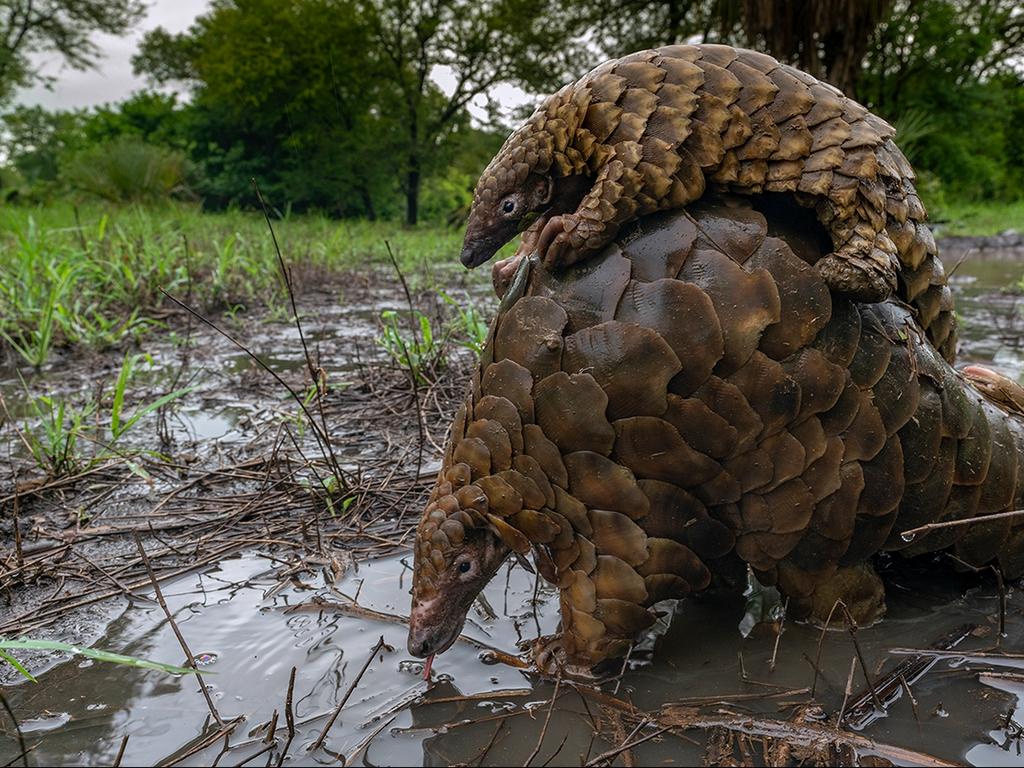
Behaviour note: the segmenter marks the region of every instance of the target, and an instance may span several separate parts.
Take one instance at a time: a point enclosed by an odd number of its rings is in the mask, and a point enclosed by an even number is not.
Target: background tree
[[[580,6],[582,17],[594,25],[596,42],[607,54],[615,56],[643,48],[683,42],[696,38],[705,42],[723,42],[744,45],[766,51],[836,85],[848,93],[855,94],[863,60],[876,27],[888,16],[892,0],[729,0],[598,0],[597,4],[583,0]]]
[[[359,7],[372,34],[372,49],[379,52],[377,76],[395,85],[398,99],[382,106],[405,128],[401,138],[406,222],[411,225],[418,221],[421,185],[425,175],[432,173],[445,156],[443,150],[471,101],[503,83],[515,83],[541,92],[558,86],[575,68],[569,65],[579,47],[570,44],[572,28],[569,14],[552,13],[551,3],[540,0],[359,0]],[[455,84],[445,93],[432,78],[440,68],[451,72]]]
[[[101,52],[90,37],[95,33],[123,34],[142,18],[146,9],[141,0],[0,0],[0,103],[7,102],[17,88],[41,80],[41,75],[30,66],[29,54],[40,51],[56,51],[72,67],[83,69],[93,66]]]

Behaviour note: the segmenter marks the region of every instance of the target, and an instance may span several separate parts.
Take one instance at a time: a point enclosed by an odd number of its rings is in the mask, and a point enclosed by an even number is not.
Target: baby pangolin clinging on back
[[[832,238],[833,252],[816,265],[831,289],[861,301],[881,301],[895,292],[917,309],[921,323],[948,360],[955,350],[952,304],[909,164],[892,140],[894,128],[833,87],[761,53],[719,45],[677,45],[633,54],[604,64],[545,100],[527,121],[511,135],[479,179],[460,260],[470,268],[486,262],[519,232],[525,232],[519,254],[537,251],[549,268],[565,267],[603,249],[626,224],[652,212],[685,207],[711,189],[747,194],[788,193],[813,210]]]

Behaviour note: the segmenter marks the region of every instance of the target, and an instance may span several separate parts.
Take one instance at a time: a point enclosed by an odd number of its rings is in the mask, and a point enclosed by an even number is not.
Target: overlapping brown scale
[[[619,243],[620,250],[630,260],[633,280],[652,281],[676,276],[689,254],[697,235],[697,229],[692,217],[666,213],[644,217]]]
[[[738,432],[725,418],[711,410],[706,403],[695,397],[682,398],[674,394],[668,394],[668,408],[663,417],[665,421],[672,425],[682,437],[694,450],[716,459],[722,459],[732,455],[736,449],[738,441]]]
[[[764,242],[767,232],[767,223],[763,214],[753,208],[749,201],[733,198],[722,200],[705,200],[695,203],[689,207],[691,214],[698,223],[703,247],[710,247],[721,252],[740,264],[744,264]]]
[[[757,488],[759,493],[765,493],[802,474],[804,469],[806,453],[802,444],[787,430],[783,429],[762,441],[759,447],[761,451],[766,452],[771,459],[772,475],[768,483]]]
[[[862,325],[860,313],[855,304],[847,300],[836,297],[832,301],[832,311],[830,320],[813,341],[812,346],[823,353],[829,361],[845,369],[851,363],[859,345]]]
[[[885,426],[869,390],[860,390],[860,400],[855,417],[842,435],[845,445],[844,461],[868,460],[874,457],[885,446],[886,436]]]
[[[954,554],[963,561],[977,568],[981,568],[996,558],[1010,534],[1013,521],[1009,518],[985,523],[975,523],[966,527],[967,529],[953,545]],[[979,516],[981,511],[979,503]]]
[[[509,359],[524,367],[538,380],[561,369],[562,347],[562,333],[568,320],[567,312],[550,299],[534,296],[527,296],[516,301],[508,311],[499,318],[494,343],[495,362]]]
[[[800,389],[796,382],[786,374],[781,365],[757,350],[750,357],[746,364],[729,377],[729,381],[736,386],[759,416],[763,424],[762,437],[771,435],[778,431],[786,424],[791,423],[799,412],[801,399]]]
[[[473,437],[461,439],[456,445],[453,452],[453,461],[466,464],[471,468],[472,476],[476,478],[488,475],[491,470],[491,461],[490,452],[483,440]]]
[[[587,513],[592,529],[591,539],[598,555],[613,555],[631,566],[637,566],[645,562],[648,558],[647,544],[649,539],[643,529],[627,515],[609,510],[592,509]]]
[[[622,512],[635,520],[645,516],[649,509],[649,502],[637,485],[635,476],[629,469],[599,454],[587,451],[580,451],[565,456],[565,464],[568,472],[571,495],[590,508],[598,507]]]
[[[944,509],[951,493],[956,456],[956,441],[951,438],[943,438],[933,458],[933,468],[923,481],[912,485],[907,485],[899,507],[896,526],[886,543],[886,549],[905,549],[909,544],[897,534],[934,521],[940,510]]]
[[[667,407],[666,396],[668,382],[682,369],[679,360],[668,345],[655,331],[632,324],[611,321],[578,331],[565,339],[564,369],[569,373],[586,372],[594,378],[608,397],[607,415],[611,420],[638,415],[661,415]]]
[[[767,327],[779,319],[780,306],[777,287],[770,274],[762,269],[748,272],[723,253],[709,248],[696,248],[690,255],[679,274],[679,279],[694,283],[708,295],[715,309],[724,342],[723,356],[715,368],[715,374],[725,378],[744,364],[756,350],[762,334]]]
[[[873,388],[874,400],[882,419],[887,435],[891,435],[900,429],[914,416],[919,407],[920,392],[915,361],[909,347],[894,344],[886,372]]]
[[[1016,489],[1019,467],[1019,453],[1006,416],[993,406],[986,403],[984,407],[989,421],[991,433],[991,457],[982,488],[982,495],[979,500],[979,508],[987,512],[993,512],[1008,508],[1013,502]]]
[[[611,246],[599,255],[585,260],[574,267],[571,279],[566,280],[545,269],[538,269],[531,285],[532,295],[549,298],[557,303],[568,315],[567,331],[572,332],[613,319],[616,307],[630,277],[631,267],[630,261],[622,256],[616,246]]]
[[[782,360],[807,345],[827,323],[831,315],[831,300],[829,291],[819,274],[805,262],[794,255],[786,243],[776,238],[767,238],[747,262],[747,269],[763,269],[769,272],[775,280],[780,302],[780,319],[765,330],[760,342],[760,351],[777,360]]]
[[[518,493],[524,507],[535,510],[540,509],[546,504],[546,497],[537,484],[526,475],[515,470],[505,470],[494,475],[493,477],[502,479]]]
[[[474,415],[477,420],[494,421],[500,425],[509,439],[513,454],[522,453],[524,445],[523,441],[522,424],[518,409],[512,401],[505,397],[492,395],[485,395],[476,404],[474,408]]]
[[[801,391],[800,409],[795,419],[796,424],[802,422],[812,416],[829,411],[836,405],[844,389],[847,377],[846,372],[840,367],[829,361],[827,357],[817,349],[807,347],[782,362],[782,369],[787,376],[797,383]]]
[[[508,518],[509,522],[526,536],[532,544],[550,544],[561,532],[561,528],[551,517],[539,511],[530,509],[523,509]]]
[[[535,459],[545,472],[552,483],[561,488],[568,488],[568,475],[557,446],[547,438],[542,429],[534,424],[525,424],[523,430],[525,453]]]
[[[825,433],[818,418],[808,418],[789,427],[789,431],[804,449],[804,466],[805,470],[814,462],[826,453],[829,438]]]
[[[734,542],[733,534],[729,528],[711,516],[703,504],[691,494],[672,484],[650,479],[638,481],[638,485],[650,501],[650,511],[641,523],[649,536],[673,539],[689,547],[703,559],[718,558],[728,553]]]
[[[647,601],[648,596],[643,577],[639,575],[633,567],[616,557],[608,555],[599,555],[597,559],[597,566],[590,576],[597,599],[616,599],[642,605]]]
[[[718,463],[691,448],[682,438],[672,425],[660,418],[641,416],[613,421],[616,437],[613,455],[615,460],[631,470],[636,477],[662,480],[682,486],[694,486],[709,480],[720,472],[721,468]]]
[[[897,506],[904,491],[903,452],[899,439],[887,440],[881,451],[869,461],[861,462],[865,484],[858,507],[858,515],[875,517],[887,514]]]
[[[612,599],[597,599],[597,608],[594,615],[606,628],[608,632],[615,636],[632,638],[655,622],[655,617],[640,605],[627,601]]]
[[[954,473],[954,483],[961,485],[977,485],[985,481],[993,448],[989,423],[983,401],[979,398],[971,403],[970,409],[972,413],[971,427],[966,437],[958,442],[956,463]]]
[[[687,547],[671,539],[651,537],[647,541],[648,556],[636,570],[643,577],[661,574],[672,574],[684,579],[693,591],[705,588],[710,583],[711,573],[695,553]]]
[[[694,393],[694,397],[700,400],[713,412],[720,416],[736,429],[737,441],[735,453],[751,448],[762,431],[764,425],[758,413],[751,407],[743,393],[735,385],[716,376],[712,376]]]
[[[478,419],[469,424],[467,428],[467,439],[476,439],[482,442],[486,448],[490,457],[490,472],[498,472],[511,467],[513,445],[509,435],[499,421],[487,419]]]
[[[920,381],[918,405],[913,417],[905,423],[898,433],[904,455],[904,476],[908,486],[923,481],[932,470],[934,458],[937,454],[942,436],[941,424],[942,414],[942,403],[934,384],[928,380]]]
[[[815,502],[820,501],[839,489],[841,481],[840,469],[843,457],[844,447],[841,439],[837,437],[827,438],[825,450],[821,456],[810,464],[801,477],[808,487]]]
[[[886,335],[875,314],[862,312],[862,327],[858,346],[855,354],[848,367],[853,381],[862,388],[872,388],[884,374],[893,351],[892,341]]]
[[[971,518],[977,516],[981,490],[980,486],[963,486],[954,484],[946,504],[939,515],[933,517],[933,522],[944,522]],[[967,526],[953,526],[934,530],[920,536],[904,550],[904,554],[911,556],[939,550],[949,547],[966,533]]]
[[[533,378],[529,370],[510,359],[505,359],[487,366],[482,378],[481,386],[483,394],[503,397],[512,402],[517,409],[522,423],[528,424],[534,420],[534,409],[532,396]]]
[[[522,454],[514,457],[513,462],[513,467],[515,471],[529,479],[539,490],[543,499],[542,505],[548,508],[555,508],[556,500],[554,489],[540,464],[531,456],[527,454]]]
[[[449,430],[445,451],[445,461],[452,464],[455,447],[460,440],[464,437],[467,415],[467,407],[464,402],[457,410],[453,418],[453,422]]]
[[[520,493],[504,479],[497,475],[490,475],[475,481],[475,485],[487,496],[489,513],[503,517],[508,517],[520,511],[523,507],[523,499]]]
[[[625,291],[615,316],[616,320],[652,329],[667,343],[683,366],[672,380],[671,387],[674,392],[689,394],[706,380],[724,352],[723,339],[717,316],[709,297],[697,286],[672,279],[662,279],[651,282],[631,281]]]
[[[568,453],[580,450],[589,450],[604,454],[610,453],[615,437],[614,429],[604,416],[608,406],[608,397],[592,375],[586,373],[569,375],[561,371],[545,378],[536,385],[534,392],[536,419],[545,436],[556,444],[562,453]]]

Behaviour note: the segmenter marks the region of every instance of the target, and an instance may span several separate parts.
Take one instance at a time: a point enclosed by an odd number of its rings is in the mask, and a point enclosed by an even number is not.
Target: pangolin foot
[[[861,563],[856,565],[839,567],[831,577],[817,584],[811,594],[798,599],[791,595],[791,611],[795,617],[804,619],[817,626],[823,626],[831,619],[830,627],[843,628],[847,614],[841,610],[840,603],[844,606],[858,626],[868,626],[880,620],[886,611],[884,584],[870,563]]]
[[[570,678],[578,680],[592,681],[598,678],[593,673],[590,666],[586,664],[574,663],[562,634],[540,636],[535,640],[524,640],[518,645],[532,657],[533,663],[538,672],[547,676],[554,677]]]
[[[836,293],[844,295],[856,301],[871,303],[883,301],[893,294],[896,283],[895,273],[889,274],[890,269],[884,269],[878,265],[869,263],[859,258],[833,253],[819,260],[815,267],[830,289]]]
[[[545,267],[550,271],[554,271],[570,266],[580,259],[580,254],[572,245],[570,241],[570,234],[576,227],[578,221],[571,213],[559,216],[554,216],[545,223],[537,238],[535,248]]]

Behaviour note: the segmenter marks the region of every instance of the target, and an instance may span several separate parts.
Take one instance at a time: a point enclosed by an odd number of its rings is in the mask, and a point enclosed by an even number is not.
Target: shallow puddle
[[[123,763],[209,765],[227,745],[221,764],[234,765],[265,749],[266,724],[277,710],[277,748],[264,752],[274,765],[287,739],[285,704],[291,667],[297,670],[293,693],[294,737],[285,760],[288,764],[336,764],[340,754],[351,764],[378,765],[475,763],[486,749],[485,765],[523,764],[536,747],[554,688],[505,665],[484,663],[479,649],[463,641],[436,660],[432,687],[420,679],[422,664],[406,653],[404,626],[331,608],[324,600],[400,617],[406,612],[410,572],[400,557],[365,563],[331,589],[316,572],[300,572],[280,590],[278,574],[287,565],[254,553],[164,585],[169,606],[194,655],[202,660],[209,691],[223,720],[245,717],[230,736],[181,758],[217,731],[195,679],[72,659],[45,671],[38,684],[15,685],[7,694],[23,726],[34,764],[110,764],[125,735],[130,735]],[[786,717],[791,704],[807,700],[820,631],[792,623],[781,636],[774,672],[768,668],[776,643],[766,631],[742,640],[736,627],[743,613],[742,597],[718,595],[681,603],[651,662],[651,641],[635,653],[618,687],[618,695],[649,711],[666,702],[720,696],[727,711]],[[1003,727],[1018,686],[1003,694],[978,682],[976,670],[988,664],[956,658],[940,661],[913,690],[917,714],[905,696],[863,732],[873,740],[923,751],[947,760],[1006,765],[1022,764]],[[894,646],[920,647],[967,621],[986,628],[988,637],[965,640],[964,653],[993,643],[997,594],[982,587],[964,588],[959,578],[900,573],[890,583],[889,615],[882,624],[861,630],[857,636],[872,671]],[[542,586],[534,620],[534,577],[517,567],[501,572],[484,593],[493,618],[477,605],[465,634],[505,651],[515,651],[515,640],[553,630],[558,599]],[[184,655],[158,605],[137,603],[113,621],[98,647],[179,664]],[[551,764],[576,765],[610,746],[594,742],[586,703],[573,689],[563,687],[534,764],[541,764],[560,749]],[[824,641],[817,700],[832,712],[839,709],[854,649],[847,632],[830,632]],[[696,746],[672,736],[636,749],[640,764],[692,764],[704,755],[699,733]],[[376,655],[319,749],[310,750],[381,636],[388,647]],[[1011,592],[1005,651],[1022,650],[1024,602]],[[13,761],[19,750],[7,725],[0,762]]]

